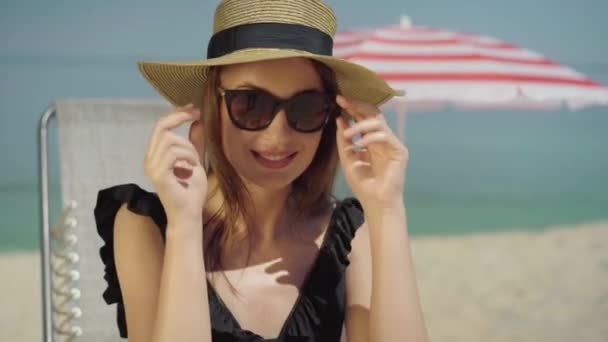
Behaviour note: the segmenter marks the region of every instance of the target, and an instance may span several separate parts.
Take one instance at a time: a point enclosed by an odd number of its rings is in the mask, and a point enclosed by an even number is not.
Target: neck
[[[252,217],[254,225],[253,227],[248,227],[248,233],[257,247],[271,244],[282,238],[286,232],[288,225],[288,211],[291,209],[287,202],[288,196],[291,190],[291,186],[274,189],[263,188],[251,183],[245,183],[250,193],[253,207]],[[208,198],[205,206],[212,212],[221,206],[223,200],[221,192],[218,190],[213,198]],[[210,190],[218,187],[216,175],[210,175],[208,179],[208,186]]]
[[[253,206],[255,212],[252,213],[255,225],[250,231],[252,235],[253,240],[260,244],[269,243],[279,239],[284,235],[286,231],[288,214],[290,207],[288,203],[288,197],[291,190],[291,186],[281,188],[273,189],[262,188],[252,184],[247,185],[250,192]]]

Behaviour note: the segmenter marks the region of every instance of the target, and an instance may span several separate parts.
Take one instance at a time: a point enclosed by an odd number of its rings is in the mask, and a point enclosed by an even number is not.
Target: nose
[[[286,116],[285,109],[281,108],[276,115],[269,126],[265,130],[266,133],[276,136],[277,138],[286,137],[292,135],[295,131],[290,127]]]

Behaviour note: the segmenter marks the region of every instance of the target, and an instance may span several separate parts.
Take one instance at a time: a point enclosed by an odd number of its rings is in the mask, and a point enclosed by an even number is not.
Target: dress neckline
[[[312,281],[312,277],[315,273],[316,269],[318,269],[323,255],[326,253],[335,221],[337,216],[338,208],[341,202],[335,203],[330,218],[330,219],[320,247],[311,267],[306,276],[301,286],[298,290],[298,295],[289,313],[284,321],[277,337],[269,339],[266,339],[252,331],[247,329],[243,329],[238,321],[217,292],[207,277],[206,280],[209,293],[212,295],[219,305],[221,309],[237,330],[243,333],[252,334],[267,341],[281,341],[290,323],[293,319],[295,313],[301,304]]]

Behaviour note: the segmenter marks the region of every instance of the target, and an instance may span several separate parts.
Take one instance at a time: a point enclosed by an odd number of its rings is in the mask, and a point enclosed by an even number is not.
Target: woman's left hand
[[[350,127],[343,115],[337,118],[337,146],[340,159],[345,178],[353,193],[361,202],[363,206],[382,207],[380,208],[392,207],[396,204],[403,203],[403,195],[406,169],[409,158],[408,150],[391,130],[379,109],[371,104],[349,99],[342,96],[337,96],[337,102],[340,107],[356,120]],[[363,137],[355,144],[351,141],[358,133]]]

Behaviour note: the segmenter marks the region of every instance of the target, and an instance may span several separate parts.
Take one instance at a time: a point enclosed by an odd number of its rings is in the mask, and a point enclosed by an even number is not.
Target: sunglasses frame
[[[250,131],[258,131],[263,130],[270,126],[270,125],[280,110],[285,108],[285,113],[289,127],[294,130],[301,133],[311,133],[320,131],[325,127],[331,118],[337,115],[338,107],[334,99],[335,96],[327,92],[317,91],[305,91],[294,95],[287,99],[282,99],[263,89],[252,88],[238,89],[226,89],[218,86],[218,91],[223,98],[227,108],[230,119],[235,126],[240,129]],[[260,127],[253,128],[245,127],[234,117],[230,103],[237,92],[250,92],[252,91],[256,91],[268,94],[274,99],[272,116],[269,121]],[[319,125],[321,126],[308,130],[302,130],[294,127],[291,120],[289,120],[289,114],[285,107],[296,97],[307,93],[316,93],[324,96],[328,103],[327,113],[324,121]]]

